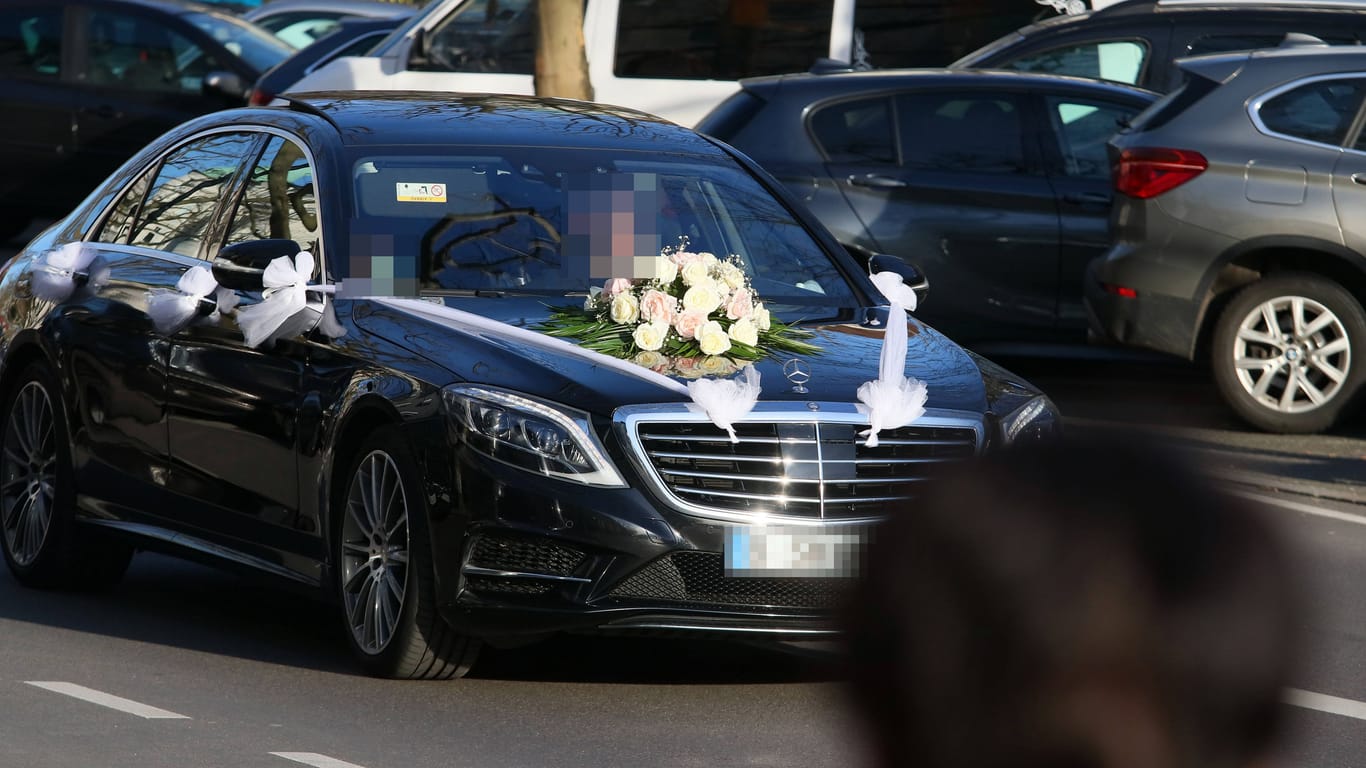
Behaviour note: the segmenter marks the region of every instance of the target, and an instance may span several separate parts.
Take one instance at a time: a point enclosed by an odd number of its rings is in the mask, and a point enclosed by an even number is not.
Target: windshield
[[[479,148],[478,154],[438,155],[435,148],[417,147],[410,153],[359,154],[351,164],[355,204],[346,292],[351,293],[370,277],[369,295],[435,295],[473,292],[522,293],[561,297],[584,294],[611,278],[647,278],[663,248],[675,248],[733,259],[771,308],[805,317],[830,316],[825,310],[857,306],[854,292],[839,267],[788,210],[744,170],[719,159],[615,151],[527,148]]]
[[[259,73],[275,66],[293,54],[294,49],[276,37],[253,25],[233,18],[207,13],[186,13],[184,18],[212,37],[234,54],[240,57]]]

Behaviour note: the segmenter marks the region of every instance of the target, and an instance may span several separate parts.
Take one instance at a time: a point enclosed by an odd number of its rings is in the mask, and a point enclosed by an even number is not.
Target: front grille
[[[481,536],[473,544],[467,565],[491,570],[564,576],[569,575],[585,558],[584,552],[545,539],[520,538],[497,536]]]
[[[889,506],[913,497],[934,464],[971,457],[977,450],[977,431],[969,426],[914,425],[880,432],[878,448],[868,448],[858,434],[866,425],[834,421],[785,421],[742,423],[734,425],[739,442],[732,444],[726,432],[707,421],[686,422],[641,420],[636,427],[637,445],[667,492],[682,504],[730,513],[761,513],[813,519],[870,518],[884,515]]]
[[[610,598],[697,605],[805,608],[833,608],[839,601],[854,580],[827,577],[805,578],[732,577],[724,576],[724,559],[722,554],[706,552],[675,552],[656,559],[632,574],[611,591]]]

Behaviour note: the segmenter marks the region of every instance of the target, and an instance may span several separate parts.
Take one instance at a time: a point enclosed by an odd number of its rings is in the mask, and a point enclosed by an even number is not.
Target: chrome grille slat
[[[761,513],[771,520],[806,522],[869,520],[885,516],[893,505],[913,498],[932,465],[975,455],[980,449],[983,424],[971,414],[928,415],[912,426],[881,432],[878,448],[868,448],[856,433],[866,428],[867,419],[849,404],[761,403],[747,419],[736,423],[737,443],[697,412],[682,412],[668,406],[629,406],[619,410],[615,420],[627,424],[627,436],[642,469],[673,507],[695,514],[744,522]]]

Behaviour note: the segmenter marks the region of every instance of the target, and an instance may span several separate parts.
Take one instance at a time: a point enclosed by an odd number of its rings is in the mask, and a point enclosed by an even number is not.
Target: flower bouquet
[[[755,294],[736,256],[723,260],[709,253],[688,252],[686,242],[665,248],[654,261],[654,278],[640,279],[614,278],[592,291],[581,308],[557,308],[537,329],[550,335],[575,339],[584,348],[632,361],[660,373],[684,378],[725,377],[777,350],[801,355],[818,352],[820,348],[804,340],[812,335],[775,320]]]

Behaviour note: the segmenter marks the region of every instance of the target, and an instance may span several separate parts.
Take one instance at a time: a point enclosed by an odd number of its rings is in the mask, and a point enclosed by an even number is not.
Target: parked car
[[[1166,93],[1181,84],[1181,73],[1173,61],[1190,56],[1277,46],[1289,32],[1311,35],[1333,44],[1360,44],[1366,36],[1366,5],[1348,2],[1283,0],[1127,0],[1094,11],[1054,17],[1019,29],[953,62],[953,68],[991,68],[1070,75],[1112,80]]]
[[[1111,185],[1106,143],[1119,125],[1152,103],[1156,94],[1112,83],[1047,75],[929,70],[903,70],[772,77],[742,81],[742,90],[701,120],[697,129],[733,144],[785,183],[841,241],[867,250],[905,255],[932,276],[935,298],[919,314],[959,342],[1085,342],[1088,323],[1082,305],[1084,266],[1107,249]]]
[[[738,78],[804,71],[826,57],[863,66],[943,66],[966,51],[1031,18],[1040,8],[1017,0],[987,0],[971,3],[940,0],[909,5],[902,0],[733,0],[723,3],[660,2],[656,0],[585,0],[584,33],[589,74],[595,101],[640,109],[689,126],[737,89]],[[368,57],[342,57],[304,77],[292,90],[409,90],[532,94],[537,3],[532,0],[433,0],[411,24]]]
[[[418,12],[418,7],[412,4],[377,0],[271,0],[246,12],[243,17],[276,35],[294,48],[304,49],[335,30],[339,21],[347,18],[392,20],[395,27]]]
[[[1111,153],[1116,165],[1113,245],[1087,281],[1087,303],[1099,332],[1121,342],[1193,359],[1207,357],[1220,392],[1236,413],[1258,428],[1280,432],[1313,432],[1330,428],[1346,412],[1366,380],[1366,314],[1366,227],[1360,214],[1366,202],[1366,138],[1362,134],[1366,48],[1313,46],[1194,58],[1180,62],[1188,83],[1135,119],[1112,140]]]
[[[876,378],[889,311],[867,270],[774,181],[738,154],[696,133],[639,112],[523,97],[336,93],[297,98],[288,106],[223,111],[191,121],[155,141],[0,270],[0,392],[0,514],[4,556],[17,580],[30,585],[106,583],[125,569],[131,546],[160,548],[269,576],[338,602],[356,656],[373,673],[403,677],[451,677],[467,670],[480,640],[526,638],[559,630],[706,633],[755,638],[810,638],[831,630],[833,606],[848,578],[865,526],[905,503],[935,464],[1054,435],[1060,418],[1046,395],[912,319],[904,371],[928,385],[924,414],[908,425],[883,430],[876,447],[859,435],[871,418],[854,401],[860,384]],[[773,319],[806,328],[819,349],[755,362],[763,390],[751,412],[731,419],[734,439],[671,376],[531,331],[559,305],[580,306],[598,284],[596,237],[620,245],[624,214],[633,214],[629,254],[687,245],[691,264],[717,253],[760,295]],[[195,266],[235,293],[196,289],[204,318],[181,329],[163,329],[151,307],[179,288]],[[252,347],[242,313],[291,294],[287,324],[303,334]],[[771,533],[790,537],[789,564],[776,571],[749,557]],[[302,287],[309,275],[340,292],[331,299]],[[672,374],[710,362],[678,358]]]
[[[10,0],[0,7],[0,65],[0,108],[7,117],[0,124],[0,161],[7,170],[0,182],[0,241],[21,232],[34,216],[63,216],[113,170],[165,130],[196,115],[245,103],[247,90],[262,72],[287,58],[293,49],[261,30],[211,6],[168,0],[88,0],[79,3],[44,0]]]
[[[335,28],[284,61],[262,74],[252,89],[247,103],[257,106],[270,104],[277,96],[302,77],[340,56],[366,55],[399,26],[401,19],[346,18],[337,22]]]

